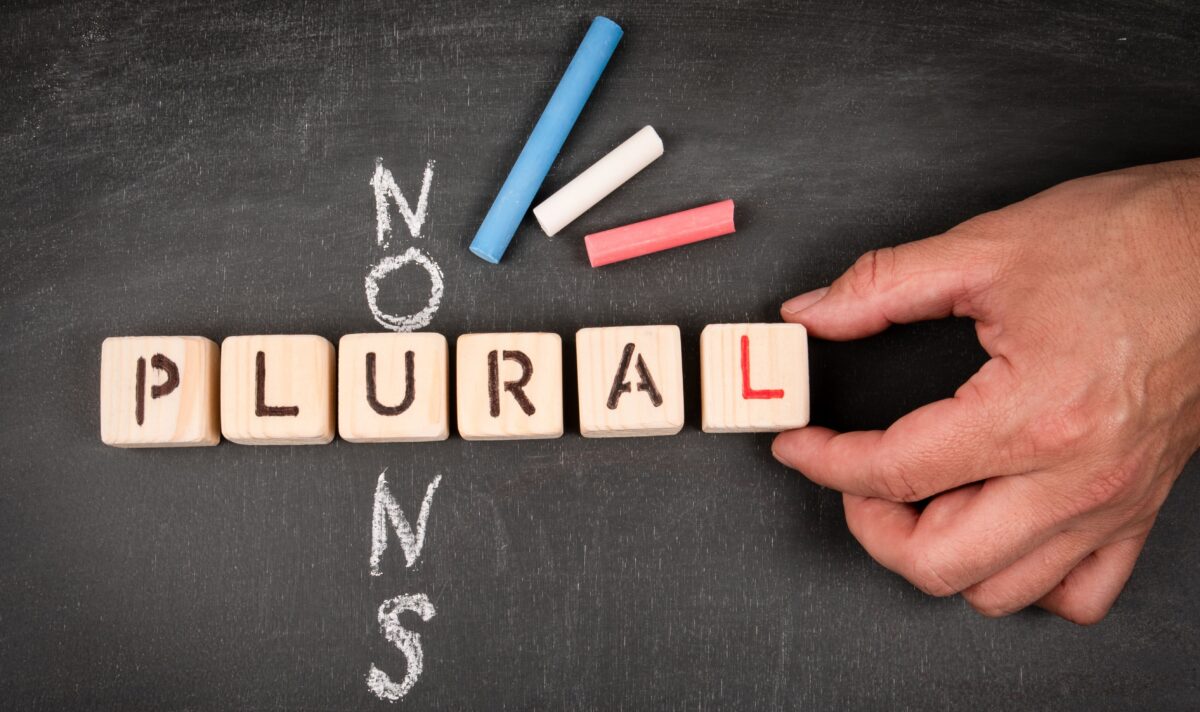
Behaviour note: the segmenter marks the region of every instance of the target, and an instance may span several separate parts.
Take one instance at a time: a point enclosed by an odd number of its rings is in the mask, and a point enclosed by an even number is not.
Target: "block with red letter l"
[[[801,324],[711,324],[701,334],[701,376],[702,430],[711,433],[784,431],[807,425],[809,417],[807,333]]]

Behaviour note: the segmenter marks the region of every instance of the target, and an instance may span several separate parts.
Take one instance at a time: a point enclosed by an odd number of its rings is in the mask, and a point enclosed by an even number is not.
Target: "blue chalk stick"
[[[471,243],[470,251],[492,264],[499,263],[529,207],[623,34],[621,27],[605,17],[596,17],[590,27],[518,157]]]

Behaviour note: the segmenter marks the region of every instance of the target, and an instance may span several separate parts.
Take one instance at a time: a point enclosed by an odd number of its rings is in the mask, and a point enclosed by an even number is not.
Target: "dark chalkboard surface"
[[[697,336],[707,322],[776,320],[780,300],[831,280],[864,250],[926,236],[1076,175],[1200,154],[1200,6],[1186,0],[1115,2],[862,3],[780,2],[553,4],[447,1],[428,3],[37,3],[0,9],[0,706],[16,709],[883,709],[1188,708],[1199,702],[1200,467],[1194,459],[1170,497],[1127,589],[1105,622],[1087,630],[1035,611],[996,621],[979,618],[961,599],[933,600],[871,562],[846,531],[839,499],[772,461],[769,436],[699,433]],[[363,279],[375,263],[414,245],[442,266],[447,291],[430,328],[453,337],[468,331],[549,330],[565,335],[567,374],[573,373],[572,332],[582,326],[675,323],[683,329],[688,424],[678,437],[588,441],[578,436],[573,385],[567,377],[567,436],[555,441],[327,446],[124,451],[99,442],[99,345],[106,335],[312,333],[329,337],[379,329],[366,304]],[[668,146],[664,157],[558,237],[548,240],[528,218],[500,267],[469,254],[467,244],[592,17],[602,11],[627,32],[541,193],[546,195],[643,125],[654,124]],[[841,428],[881,427],[916,405],[947,395],[984,360],[968,322],[903,327],[857,344],[812,344],[814,422]],[[598,271],[587,266],[581,234],[726,197],[738,201],[738,234]],[[401,594],[425,594],[437,613],[426,622],[409,612],[400,621],[421,636],[425,672],[393,708],[367,689],[371,664],[400,680],[406,657],[379,632],[378,606]],[[408,568],[394,536],[375,577],[369,573],[373,496],[380,472],[412,521],[430,480],[441,474],[419,562]],[[393,210],[394,240],[378,245],[371,179],[378,156],[413,201],[427,161],[436,161],[422,237],[414,240]],[[429,280],[414,266],[381,285],[380,306],[401,315],[425,303]]]

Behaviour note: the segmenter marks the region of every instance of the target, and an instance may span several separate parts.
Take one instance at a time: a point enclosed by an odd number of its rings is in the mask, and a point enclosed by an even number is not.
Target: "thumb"
[[[868,252],[858,259],[851,268],[829,286],[796,297],[782,304],[781,315],[785,321],[803,324],[815,337],[833,340],[855,339],[878,333],[893,323],[906,323],[949,316],[977,316],[972,300],[991,282],[996,268],[982,243],[955,231],[935,237]]]

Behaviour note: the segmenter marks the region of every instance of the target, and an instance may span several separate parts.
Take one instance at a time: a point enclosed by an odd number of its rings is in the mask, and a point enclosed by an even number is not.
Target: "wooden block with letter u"
[[[615,437],[673,435],[680,431],[684,422],[684,397],[680,331],[676,325],[660,326],[635,326],[580,329],[576,336],[577,367],[581,434],[585,437]]]
[[[780,431],[806,426],[809,419],[809,392],[806,330],[801,324],[713,324],[706,327],[701,334],[701,373],[702,429],[710,433]]]
[[[113,337],[105,339],[102,346],[101,381],[101,435],[103,443],[119,447],[211,446],[219,443],[218,391],[219,348],[215,342],[199,336],[174,336],[170,337]]]
[[[411,442],[445,440],[449,435],[448,414],[448,351],[446,337],[436,333],[374,333],[345,335],[340,339],[338,350],[338,431],[343,440],[356,443],[381,442]]]
[[[556,438],[563,434],[562,352],[561,336],[553,333],[487,333],[461,335],[457,342],[456,366],[457,388],[457,418],[459,434],[466,440],[490,440]]]
[[[274,445],[327,444],[333,439],[335,427],[334,373],[335,369],[334,347],[327,339],[313,335],[229,336],[221,346],[221,429],[227,439],[237,443]]]

